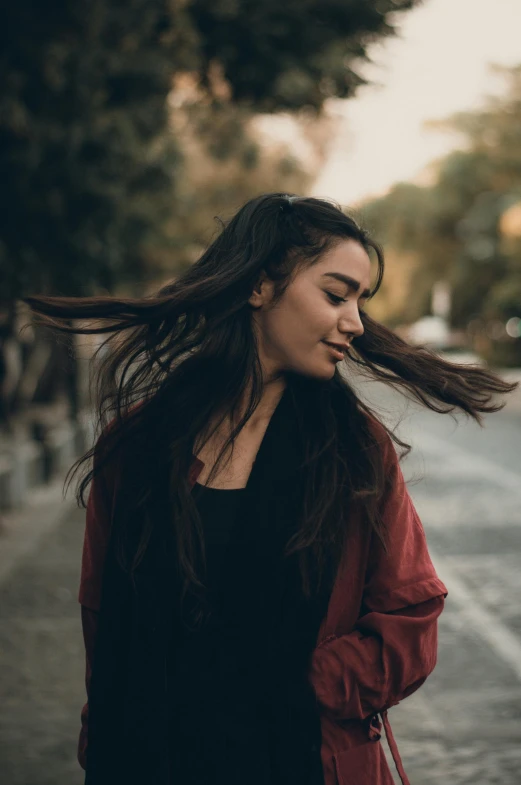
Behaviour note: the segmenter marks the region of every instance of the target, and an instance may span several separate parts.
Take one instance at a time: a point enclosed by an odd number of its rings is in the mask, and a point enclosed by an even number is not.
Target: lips
[[[340,343],[324,341],[326,344],[332,346],[332,347],[337,349],[340,351],[345,352],[349,349],[350,345],[350,342]]]
[[[340,349],[338,345],[332,344],[328,342],[324,341],[323,342],[330,350],[333,356],[338,360],[344,360],[345,356],[346,349]]]

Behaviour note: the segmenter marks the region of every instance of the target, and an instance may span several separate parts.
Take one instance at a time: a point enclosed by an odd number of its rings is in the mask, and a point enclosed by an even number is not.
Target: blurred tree
[[[397,183],[387,195],[367,203],[360,210],[362,221],[386,248],[386,272],[379,295],[370,305],[370,310],[374,317],[385,321],[391,325],[414,321],[428,311],[431,287],[436,279],[424,257],[420,259],[418,249],[428,246],[433,256],[437,251],[437,243],[426,242],[427,237],[433,234],[430,224],[430,195],[427,189],[408,183]]]
[[[284,190],[304,193],[311,184],[325,158],[333,119],[326,114],[318,117],[302,110],[298,113],[279,113],[276,117],[256,114],[232,100],[227,83],[222,79],[218,98],[207,99],[195,76],[182,75],[177,81],[170,98],[172,130],[184,156],[183,177],[177,182],[175,208],[168,223],[171,246],[156,255],[154,261],[158,280],[164,279],[189,265],[198,257],[220,227],[215,218],[229,218],[240,205],[259,193],[277,190]]]
[[[146,245],[153,243],[171,204],[172,180],[179,164],[179,155],[167,125],[166,97],[170,89],[172,69],[193,67],[188,44],[190,29],[177,24],[176,4],[167,4],[162,0],[111,0],[64,0],[56,4],[39,3],[35,0],[22,0],[3,5],[0,32],[2,55],[0,99],[0,264],[5,273],[0,284],[0,298],[9,300],[28,291],[83,294],[95,284],[111,291],[118,280],[141,275]]]
[[[164,242],[163,225],[171,210],[173,183],[181,158],[168,124],[167,100],[173,69],[198,67],[192,58],[194,33],[189,25],[184,25],[177,4],[156,0],[61,0],[57,3],[20,0],[2,4],[0,26],[0,300],[7,333],[18,339],[15,300],[27,293],[84,294],[101,289],[112,293],[120,282],[145,276],[149,251]],[[77,410],[79,382],[72,337],[64,337],[58,342],[38,330],[38,339],[17,371],[9,410],[15,414],[34,401],[56,397],[64,387],[73,417]],[[52,381],[44,394],[40,381]],[[38,367],[40,380],[34,383],[34,369]]]
[[[256,111],[274,111],[282,109],[297,109],[305,105],[320,110],[326,98],[333,96],[344,98],[352,96],[357,86],[366,82],[356,70],[356,62],[367,58],[367,45],[376,39],[394,33],[393,21],[395,12],[409,9],[418,4],[417,0],[287,0],[283,3],[277,0],[193,0],[186,8],[201,39],[200,73],[204,84],[210,89],[212,81],[208,77],[215,62],[220,64],[224,77],[230,84],[234,100],[254,107]]]
[[[362,81],[353,70],[353,62],[364,57],[367,44],[374,38],[392,33],[392,13],[412,7],[417,0],[308,0],[285,3],[226,0],[64,0],[50,5],[31,0],[2,5],[0,28],[1,57],[0,108],[0,264],[5,273],[0,283],[0,299],[10,300],[29,290],[81,294],[98,285],[112,292],[117,283],[144,277],[149,255],[169,245],[161,230],[173,207],[175,179],[181,164],[175,137],[167,131],[166,99],[175,73],[198,73],[201,92],[218,104],[223,83],[228,84],[232,103],[246,105],[251,112],[307,106],[319,111],[328,95],[349,96]],[[211,152],[217,160],[223,160],[235,150],[236,136],[216,133]],[[248,172],[255,159],[255,146],[246,143],[240,154]],[[218,110],[207,115],[211,132],[220,116]],[[223,78],[213,78],[217,69]]]
[[[504,79],[507,88],[503,94],[489,99],[483,109],[471,112],[459,112],[445,120],[428,123],[433,128],[456,130],[462,134],[467,149],[453,153],[442,162],[434,190],[439,194],[440,203],[445,204],[444,217],[446,230],[457,240],[449,274],[452,280],[454,294],[452,320],[456,326],[465,326],[470,320],[495,311],[496,318],[502,319],[507,316],[497,308],[503,297],[495,295],[495,286],[502,292],[511,276],[515,280],[521,272],[521,257],[517,246],[502,241],[500,225],[502,216],[509,207],[518,200],[521,190],[521,66],[510,68],[491,65],[491,70]]]
[[[378,307],[382,317],[391,322],[410,322],[430,312],[430,292],[435,281],[445,279],[450,283],[453,294],[451,320],[455,327],[480,324],[486,332],[488,322],[494,321],[493,342],[502,340],[500,325],[510,318],[521,316],[521,299],[519,285],[521,278],[521,192],[521,67],[501,68],[494,66],[494,70],[505,79],[507,88],[503,95],[489,99],[484,107],[478,111],[458,113],[445,120],[428,122],[427,127],[459,131],[464,141],[464,149],[458,150],[432,164],[433,185],[421,187],[410,184],[398,184],[385,196],[364,205],[363,212],[385,242],[390,260],[389,272]],[[512,358],[521,360],[521,341],[511,340]],[[508,354],[502,347],[501,356],[506,363]],[[407,281],[406,292],[403,283],[404,277]],[[398,289],[402,297],[395,297]]]

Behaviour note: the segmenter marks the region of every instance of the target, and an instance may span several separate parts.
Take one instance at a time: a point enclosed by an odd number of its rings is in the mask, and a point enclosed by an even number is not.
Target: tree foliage
[[[284,3],[219,0],[64,0],[52,4],[29,0],[3,4],[0,26],[1,59],[0,106],[0,300],[8,302],[29,292],[83,294],[100,287],[112,292],[116,286],[146,277],[152,261],[176,246],[175,220],[188,212],[179,195],[186,192],[186,176],[195,168],[183,164],[184,150],[171,125],[167,102],[175,75],[190,74],[197,79],[201,104],[208,126],[206,149],[218,161],[235,159],[251,189],[255,187],[256,149],[240,129],[227,137],[217,129],[218,123],[233,125],[255,112],[309,107],[318,112],[327,96],[350,96],[360,81],[353,66],[357,58],[364,58],[367,42],[392,32],[393,12],[411,7],[416,0],[303,0]],[[229,93],[224,103],[218,91],[225,82]],[[284,165],[278,175],[285,182]],[[246,189],[234,189],[234,198]],[[259,175],[259,187],[267,181]]]
[[[96,0],[66,0],[52,4],[21,0],[4,6],[4,24],[0,25],[2,41],[2,84],[0,98],[0,208],[1,265],[12,274],[2,281],[1,296],[17,296],[26,290],[83,293],[95,282],[111,291],[118,279],[139,274],[143,260],[143,248],[170,203],[171,179],[180,161],[174,139],[167,132],[166,96],[170,88],[171,72],[175,67],[177,35],[174,10],[167,14],[163,0],[129,0],[125,3]]]
[[[393,299],[393,307],[382,306],[386,317],[393,321],[411,321],[430,312],[430,291],[435,281],[443,278],[450,282],[453,291],[452,322],[455,327],[466,328],[469,323],[501,321],[521,315],[520,283],[521,279],[521,67],[495,69],[505,78],[506,88],[502,95],[489,99],[483,108],[476,111],[458,113],[445,120],[428,123],[432,127],[460,131],[464,146],[437,162],[435,180],[432,186],[422,187],[406,184],[396,185],[387,196],[364,205],[364,212],[376,227],[396,258],[406,253],[403,269],[407,279],[407,287],[401,300]],[[388,289],[397,285],[403,290],[399,261],[395,261],[395,268],[386,283]]]
[[[352,96],[357,86],[364,83],[356,68],[356,62],[366,58],[367,45],[376,39],[394,33],[393,16],[396,11],[409,9],[418,4],[415,0],[287,0],[283,3],[278,0],[195,0],[188,6],[188,12],[201,40],[200,74],[205,83],[212,62],[219,61],[225,77],[231,85],[234,101],[246,103],[261,112],[310,106],[319,111],[328,96],[345,98]]]

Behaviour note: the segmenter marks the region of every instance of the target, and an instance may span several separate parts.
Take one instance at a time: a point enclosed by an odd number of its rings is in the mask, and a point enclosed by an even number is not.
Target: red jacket
[[[381,728],[378,713],[382,717],[393,756],[404,785],[408,784],[388,722],[387,710],[419,688],[435,667],[437,652],[437,619],[442,610],[447,589],[437,576],[429,555],[423,528],[408,493],[393,444],[381,425],[375,424],[392,490],[382,499],[381,514],[388,531],[388,555],[384,552],[378,539],[360,528],[358,536],[351,537],[333,589],[326,616],[322,623],[310,665],[309,678],[315,692],[321,713],[322,741],[321,753],[325,785],[394,785],[379,741]],[[101,579],[108,538],[114,483],[99,474],[92,484],[88,502],[79,595],[86,652],[86,686],[88,695],[101,592]],[[88,727],[88,701],[83,708],[78,753],[79,764],[85,768]],[[189,478],[194,482],[204,465],[195,456]]]

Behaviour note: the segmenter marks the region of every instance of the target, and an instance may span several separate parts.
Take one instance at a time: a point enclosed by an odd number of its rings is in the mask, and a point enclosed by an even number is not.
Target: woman
[[[447,594],[430,561],[423,529],[408,494],[392,440],[406,448],[357,397],[350,383],[350,371],[361,365],[377,379],[405,389],[433,411],[450,412],[459,408],[480,422],[480,413],[501,409],[491,398],[514,388],[481,368],[449,364],[426,349],[412,347],[364,313],[364,305],[378,291],[383,275],[382,249],[349,217],[328,201],[272,193],[253,199],[238,211],[202,256],[187,272],[153,296],[137,299],[32,297],[26,302],[57,329],[109,333],[98,375],[100,438],[78,465],[93,456],[93,468],[80,484],[79,499],[90,482],[80,592],[87,659],[87,703],[83,710],[79,754],[88,785],[107,783],[266,785],[391,785],[393,781],[380,744],[381,715],[403,784],[407,782],[389,726],[386,711],[421,686],[436,664],[437,621]],[[70,327],[70,318],[97,320],[87,327]],[[376,256],[375,277],[370,253]]]

